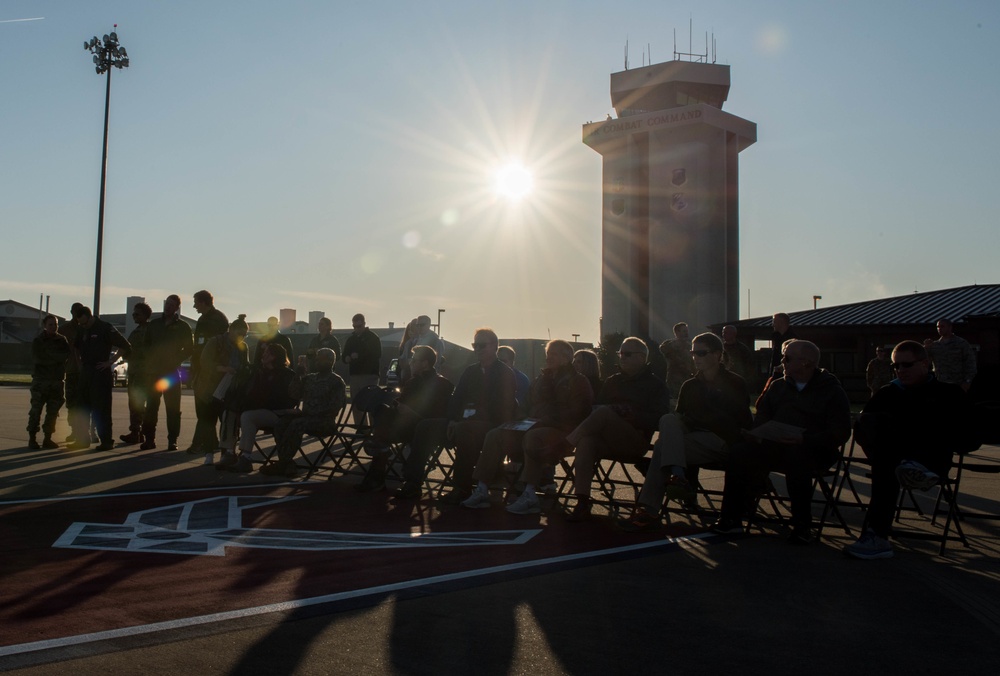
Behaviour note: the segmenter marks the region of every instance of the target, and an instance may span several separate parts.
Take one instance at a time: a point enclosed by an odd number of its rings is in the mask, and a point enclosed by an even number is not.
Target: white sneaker
[[[872,559],[891,558],[893,555],[893,549],[891,543],[885,538],[880,537],[870,530],[866,530],[856,542],[843,548],[844,553],[855,558],[866,560]]]
[[[530,495],[523,493],[515,502],[507,506],[506,510],[511,513],[524,515],[541,513],[540,502],[536,495]]]
[[[491,502],[489,494],[476,489],[470,496],[460,504],[464,507],[472,509],[482,509],[491,507]]]
[[[896,467],[895,471],[897,479],[902,487],[910,489],[915,489],[926,491],[939,483],[940,479],[938,475],[931,471],[921,464],[912,460],[904,460]]]

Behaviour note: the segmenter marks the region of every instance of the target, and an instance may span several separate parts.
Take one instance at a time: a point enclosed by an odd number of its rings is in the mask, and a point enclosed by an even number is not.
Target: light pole
[[[574,339],[574,343],[578,342],[578,337],[579,339],[580,334],[576,333],[572,334],[570,335],[572,335]]]
[[[814,310],[817,309],[817,301],[822,299],[822,295],[813,295],[813,298]]]
[[[441,326],[441,314],[445,312],[445,309],[437,309],[437,327],[438,337],[440,338],[442,337]]]
[[[96,36],[84,43],[84,49],[92,53],[97,74],[107,73],[107,79],[100,193],[95,282],[93,315],[98,316],[100,311],[100,301],[103,237],[106,185],[111,76],[112,66],[121,69],[129,66],[129,60],[126,50],[120,46],[116,32],[112,31],[109,35],[104,35],[101,41]]]

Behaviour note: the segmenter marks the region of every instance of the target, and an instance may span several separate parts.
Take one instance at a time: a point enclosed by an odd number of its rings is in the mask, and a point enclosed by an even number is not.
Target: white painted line
[[[114,493],[77,494],[73,495],[5,501],[0,500],[0,507],[23,504],[93,499],[98,498],[123,497],[201,492],[241,490],[266,489],[277,487],[286,487],[320,485],[327,484],[327,481],[294,481],[286,482],[248,485],[244,486],[211,486],[199,488],[158,490]]]
[[[615,548],[567,555],[475,570],[466,571],[315,597],[237,610],[73,636],[0,647],[0,656],[6,656],[115,639],[124,638],[257,616],[271,613],[292,611],[301,608],[430,585],[476,577],[598,557],[657,548],[678,544],[682,545],[713,537],[713,533],[707,532],[698,534]]]

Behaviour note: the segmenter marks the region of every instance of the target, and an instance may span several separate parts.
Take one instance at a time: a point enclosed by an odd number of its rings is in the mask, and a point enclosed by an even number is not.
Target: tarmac
[[[371,498],[349,489],[356,477],[278,483],[257,473],[238,476],[202,465],[202,457],[119,446],[109,452],[28,451],[24,431],[29,395],[25,386],[0,387],[0,670],[21,674],[706,674],[720,671],[745,674],[990,673],[1000,664],[1000,521],[969,517],[961,521],[970,546],[951,541],[942,557],[937,542],[898,538],[893,559],[852,561],[840,553],[855,538],[828,524],[820,541],[808,547],[791,546],[785,540],[780,525],[739,536],[693,535],[703,530],[704,522],[672,514],[668,534],[675,537],[638,537],[616,531],[611,518],[601,515],[585,528],[563,522],[557,506],[549,505],[537,523],[548,548],[515,560],[503,549],[471,548],[465,568],[447,568],[447,575],[405,556],[385,567],[379,553],[354,553],[348,567],[358,575],[358,593],[282,586],[280,573],[237,592],[228,584],[238,572],[236,561],[274,562],[260,551],[187,562],[190,556],[54,549],[50,534],[61,532],[89,510],[113,510],[128,499],[147,502],[190,494],[198,497],[282,492],[321,493],[342,522],[362,524],[389,517],[474,523],[481,515],[426,502],[373,514]],[[963,480],[961,505],[965,511],[1000,515],[1000,480],[997,474],[969,474]],[[906,530],[933,536],[941,527],[910,510],[901,516]],[[127,431],[126,393],[114,392],[115,435]],[[181,448],[193,432],[193,399],[184,393]],[[855,504],[840,507],[855,537],[865,512]],[[168,597],[182,597],[195,614],[215,620],[190,622],[191,613],[177,614]],[[974,454],[978,462],[1000,463],[1000,447],[985,447]],[[133,606],[148,604],[150,624],[137,626]],[[449,547],[437,554],[441,571],[459,557]],[[864,496],[868,481],[859,468],[852,475]],[[253,608],[247,612],[212,615],[222,607]],[[117,634],[114,613],[131,615]],[[63,415],[55,436],[60,441],[68,432]],[[127,592],[127,578],[148,580]],[[215,587],[225,592],[214,598],[203,590]],[[920,500],[926,510],[935,491]]]

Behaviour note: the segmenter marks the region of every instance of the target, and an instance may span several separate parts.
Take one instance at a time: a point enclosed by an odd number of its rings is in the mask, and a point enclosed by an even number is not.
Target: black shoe
[[[578,498],[578,500],[572,511],[566,515],[565,520],[572,523],[577,523],[589,520],[591,516],[592,504],[589,498]]]
[[[360,483],[354,485],[354,489],[359,492],[372,492],[385,490],[384,474],[376,471],[369,471]]]
[[[155,438],[147,437],[145,441],[140,445],[140,450],[151,450],[156,448]]]
[[[651,514],[644,508],[638,506],[629,517],[620,519],[617,523],[619,529],[626,532],[657,532],[661,530],[661,522],[659,516]]]
[[[97,451],[108,451],[114,449],[114,444],[111,442],[103,442],[94,449]]]
[[[185,453],[192,455],[202,455],[206,453],[202,448],[200,444],[195,444],[193,443],[190,447],[185,450]]]
[[[795,527],[787,539],[788,543],[797,546],[806,546],[812,544],[815,540],[809,527]]]
[[[167,450],[170,451],[176,451],[178,450],[178,446],[176,442],[169,442],[168,445]],[[155,444],[151,447],[155,448]]]
[[[718,520],[709,527],[711,531],[718,534],[738,534],[746,532],[742,522],[743,521],[726,518],[723,518]]]
[[[459,505],[471,496],[471,490],[465,489],[455,489],[439,499],[440,503],[448,505]]]
[[[140,443],[142,439],[140,434],[133,432],[128,433],[130,434],[120,435],[120,440],[125,444],[133,444]]]
[[[262,474],[270,476],[275,476],[294,477],[297,471],[297,469],[292,461],[279,461],[278,462],[261,467],[260,472]]]
[[[422,493],[422,487],[420,483],[416,482],[406,482],[393,494],[396,498],[409,500],[421,498]]]
[[[60,448],[58,444],[52,440],[50,436],[46,436],[43,441],[41,445],[42,449],[55,449]]]
[[[32,450],[39,450],[41,447],[38,442],[34,434],[32,434],[29,438],[28,444],[28,448]]]
[[[234,452],[224,451],[220,457],[219,461],[214,464],[215,470],[228,470],[236,466],[237,458]]]

